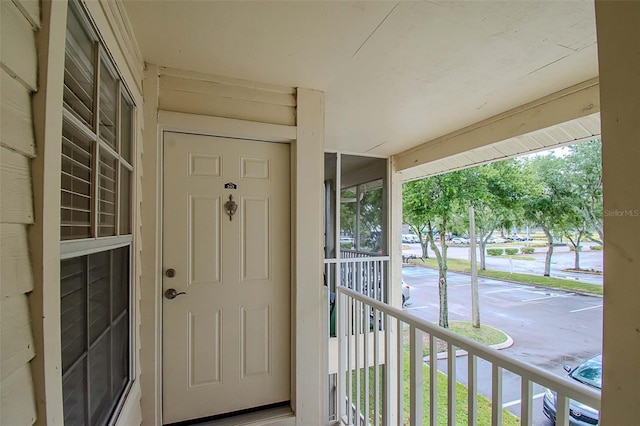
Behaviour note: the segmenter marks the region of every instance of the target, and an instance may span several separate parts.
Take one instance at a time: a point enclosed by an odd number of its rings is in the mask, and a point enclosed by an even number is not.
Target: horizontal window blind
[[[71,125],[63,125],[61,172],[61,238],[64,240],[91,237],[92,174],[93,162],[92,142],[78,131],[74,130]]]
[[[94,56],[95,42],[89,37],[81,24],[76,11],[70,8],[67,19],[66,49],[65,60],[64,89],[63,99],[65,107],[91,128],[93,123],[94,89]]]

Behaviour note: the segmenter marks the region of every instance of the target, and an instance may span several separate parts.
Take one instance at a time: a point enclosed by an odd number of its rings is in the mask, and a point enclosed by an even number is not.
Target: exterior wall
[[[317,91],[287,88],[164,68],[147,63],[144,86],[145,116],[143,199],[142,206],[145,223],[143,230],[143,278],[141,308],[142,322],[141,336],[142,346],[141,361],[143,370],[142,381],[144,392],[142,396],[143,424],[162,424],[162,315],[162,261],[161,252],[162,230],[162,131],[170,130],[230,137],[284,142],[291,143],[292,205],[292,393],[291,398],[297,424],[316,424],[325,415],[324,404],[326,397],[322,391],[327,377],[322,364],[323,353],[319,344],[323,339],[322,256],[322,178],[324,162],[324,95]]]
[[[0,385],[1,391],[0,424],[31,425],[37,420],[36,406],[30,362],[36,355],[27,295],[34,289],[33,275],[30,259],[27,229],[34,221],[30,161],[36,155],[31,106],[31,94],[37,90],[37,67],[35,34],[40,24],[40,13],[38,1],[3,1],[0,6],[2,50],[0,56],[0,99],[0,201],[0,325]]]
[[[2,2],[2,67],[0,71],[2,108],[0,143],[2,169],[1,204],[1,277],[0,286],[2,317],[2,391],[1,424],[63,424],[60,342],[60,303],[59,283],[60,247],[60,165],[66,21],[67,2],[59,1],[14,0]],[[109,0],[102,0],[85,4],[93,20],[132,94],[140,116],[142,112],[141,86],[142,65],[133,39],[122,35],[127,24],[116,3]],[[139,363],[136,356],[133,364],[134,384],[122,409],[117,423],[131,425],[140,423],[140,408]],[[139,289],[139,225],[139,209],[135,208],[140,192],[138,183],[134,196],[134,245],[133,287]],[[137,290],[133,297],[133,314],[138,325]],[[141,151],[136,152],[137,179],[139,184]],[[135,325],[131,332],[135,348],[140,346]]]
[[[296,125],[296,97],[294,89],[271,85],[250,83],[250,82],[167,68],[161,68],[159,76],[159,103],[158,108],[162,110],[209,116],[239,119],[255,122],[278,124],[292,126]]]
[[[606,425],[622,425],[637,424],[640,407],[640,250],[638,244],[640,237],[640,194],[636,185],[640,178],[640,55],[640,2],[622,2],[596,1],[596,19],[598,40],[601,94],[602,146],[604,200],[605,253],[604,257],[603,358],[604,375],[601,408],[601,424]]]

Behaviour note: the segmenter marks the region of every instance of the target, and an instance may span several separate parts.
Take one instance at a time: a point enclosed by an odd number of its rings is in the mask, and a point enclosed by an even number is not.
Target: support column
[[[613,1],[595,0],[599,60],[604,197],[604,263],[603,354],[604,370],[601,415],[601,422],[605,425],[636,424],[640,405],[640,196],[637,185],[640,179],[640,3],[635,1]]]
[[[324,310],[323,289],[323,188],[324,162],[324,93],[307,89],[297,89],[297,141],[292,146],[292,231],[292,275],[293,279],[292,298],[292,334],[294,338],[292,344],[292,362],[295,368],[292,374],[292,405],[296,412],[296,423],[300,425],[324,424],[328,414],[324,409],[328,395],[324,394],[325,384],[328,378],[324,354],[328,349],[328,343],[323,333]]]
[[[402,177],[398,170],[397,158],[393,156],[389,163],[389,186],[388,210],[389,216],[388,227],[389,267],[389,303],[395,307],[402,307],[402,226],[403,222],[402,215]],[[386,386],[386,400],[388,404],[388,418],[389,424],[397,424],[402,415],[397,409],[401,391],[398,387],[398,365],[400,361],[397,356],[398,333],[403,333],[394,325],[389,335],[391,349],[385,361],[385,370],[387,379]]]

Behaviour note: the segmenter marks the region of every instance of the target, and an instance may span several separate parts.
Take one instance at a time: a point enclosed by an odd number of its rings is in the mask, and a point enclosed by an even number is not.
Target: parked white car
[[[453,244],[469,244],[469,239],[460,237],[453,237],[450,242]]]
[[[418,236],[414,234],[403,234],[402,237],[402,242],[411,244],[412,243],[419,243],[420,241]]]
[[[403,307],[406,302],[406,301],[410,299],[410,291],[411,289],[409,285],[407,285],[403,280],[402,283],[402,303]]]

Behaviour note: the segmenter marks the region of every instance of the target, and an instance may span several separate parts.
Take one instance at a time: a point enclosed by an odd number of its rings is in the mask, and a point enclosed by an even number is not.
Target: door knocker
[[[229,217],[230,221],[232,221],[232,216],[236,213],[237,209],[237,203],[233,200],[233,196],[229,194],[229,199],[224,205],[225,210]]]

